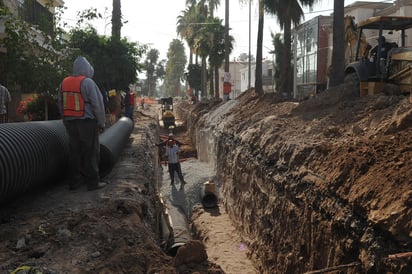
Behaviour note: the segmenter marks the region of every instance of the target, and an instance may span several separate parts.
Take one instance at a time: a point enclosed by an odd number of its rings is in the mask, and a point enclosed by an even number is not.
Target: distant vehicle
[[[412,28],[412,17],[398,16],[380,16],[376,17],[372,17],[358,24],[358,38],[355,59],[355,61],[347,65],[345,69],[345,83],[352,85],[357,95],[375,94],[381,92],[386,83],[391,83],[399,86],[401,92],[410,93],[412,85],[412,48],[405,47],[405,30]],[[362,40],[362,32],[365,30],[378,30],[378,44],[376,50],[376,55],[373,59],[360,51]],[[384,40],[384,31],[391,32],[400,31],[401,39],[401,45],[399,48],[397,43],[389,43]]]
[[[175,127],[175,118],[173,110],[173,98],[171,97],[167,97],[165,98],[160,98],[160,100],[162,111],[162,119],[164,128],[168,129],[172,126]]]

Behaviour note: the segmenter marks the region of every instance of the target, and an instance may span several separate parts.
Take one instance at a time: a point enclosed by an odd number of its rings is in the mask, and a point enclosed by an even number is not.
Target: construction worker
[[[180,187],[182,188],[185,183],[181,169],[181,167],[178,154],[181,151],[179,147],[173,141],[169,141],[166,148],[166,153],[168,164],[168,170],[170,177],[172,186],[174,184],[174,180],[175,172],[176,172],[179,178],[181,183]]]
[[[70,157],[68,166],[69,170],[69,190],[76,190],[82,183],[86,183],[88,190],[94,190],[104,187],[106,183],[100,182],[99,173],[100,143],[99,145],[99,130],[102,132],[105,126],[105,111],[102,94],[93,79],[94,70],[85,57],[79,56],[74,62],[72,76],[66,77],[61,84],[58,94],[58,100],[59,110],[61,115],[69,137]]]
[[[135,108],[136,103],[135,98],[135,94],[130,88],[129,90],[126,94],[124,101],[125,109],[125,116],[131,119],[133,122],[134,123],[133,115]]]
[[[179,142],[181,141],[176,140],[172,132],[170,132],[168,136],[168,139],[161,142],[157,144],[155,145],[157,146],[162,147],[164,146],[166,147],[170,144],[168,143],[177,144],[175,145],[180,146],[184,144],[185,143]]]

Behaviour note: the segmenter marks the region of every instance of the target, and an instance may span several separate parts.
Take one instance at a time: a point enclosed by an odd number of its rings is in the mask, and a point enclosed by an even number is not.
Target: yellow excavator
[[[176,126],[175,121],[175,116],[173,110],[173,98],[171,97],[166,97],[160,99],[162,115],[161,120],[162,118],[164,128],[169,129],[171,128],[169,127],[174,127]]]
[[[412,85],[412,48],[406,47],[405,43],[406,37],[405,31],[412,28],[412,17],[398,16],[377,16],[358,23],[358,40],[356,48],[354,61],[346,65],[345,70],[345,83],[353,86],[355,93],[361,96],[375,94],[381,92],[386,84],[389,83],[399,86],[401,92],[410,94]],[[378,32],[376,51],[376,55],[372,57],[362,52],[362,39],[364,30],[374,30]],[[400,47],[396,42],[389,43],[384,40],[385,34],[389,34],[399,39]],[[399,33],[396,37],[395,32]]]

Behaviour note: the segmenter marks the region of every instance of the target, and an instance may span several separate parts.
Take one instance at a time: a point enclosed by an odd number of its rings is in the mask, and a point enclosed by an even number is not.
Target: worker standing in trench
[[[165,156],[167,157],[167,161],[168,169],[170,177],[170,184],[172,185],[174,184],[175,172],[176,172],[180,180],[180,188],[183,188],[183,185],[186,183],[183,177],[182,170],[182,168],[180,164],[179,157],[180,147],[183,143],[175,139],[175,138],[172,132],[170,132],[167,140],[161,142],[157,144],[156,145],[156,146],[161,147],[166,147],[166,151]]]
[[[180,151],[181,151],[179,146],[173,140],[169,139],[167,143],[166,149],[166,153],[168,164],[168,170],[170,177],[172,186],[174,183],[175,172],[176,172],[180,180],[180,188],[182,189],[185,183],[181,169],[181,166],[178,155]]]

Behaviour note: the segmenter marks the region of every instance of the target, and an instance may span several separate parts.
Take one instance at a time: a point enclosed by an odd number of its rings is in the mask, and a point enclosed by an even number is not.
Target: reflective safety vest
[[[87,77],[83,76],[70,76],[63,79],[61,90],[62,90],[63,108],[63,116],[80,117],[84,116],[85,102],[81,92],[81,85],[82,81]]]

